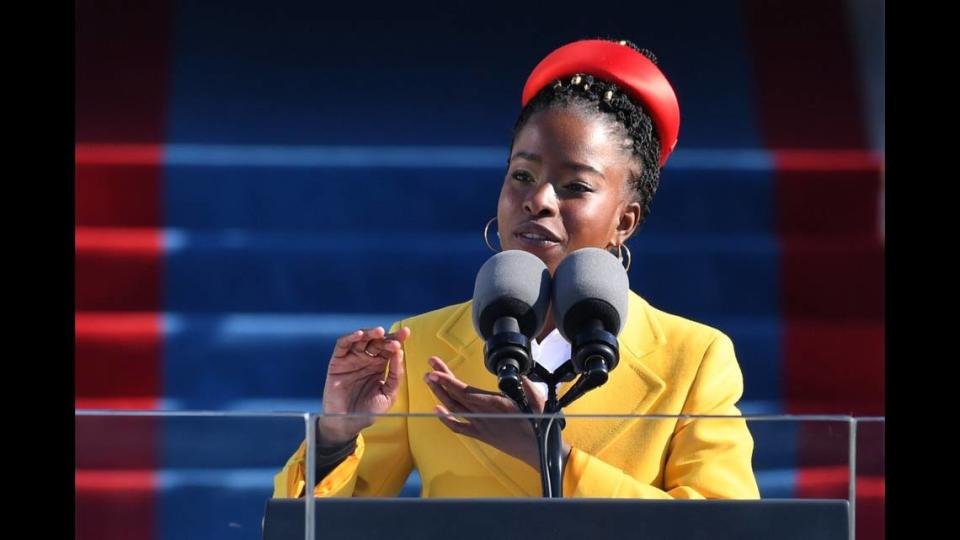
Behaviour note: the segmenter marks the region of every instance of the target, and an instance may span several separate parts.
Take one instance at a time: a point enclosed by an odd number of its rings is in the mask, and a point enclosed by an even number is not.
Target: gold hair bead
[[[612,90],[608,90],[605,94],[604,96],[604,100],[606,101],[610,101],[611,100],[613,96],[613,92]]]
[[[621,40],[617,43],[623,46],[625,46],[627,45],[627,41],[625,40]]]
[[[580,84],[580,83],[582,79],[581,77],[578,73],[576,76],[575,74],[571,80],[571,84],[576,85]]]
[[[558,90],[562,88],[562,81],[558,80],[557,81],[556,80],[552,86],[552,87],[554,90]]]
[[[583,87],[584,91],[589,90],[590,86],[589,83],[585,83]]]

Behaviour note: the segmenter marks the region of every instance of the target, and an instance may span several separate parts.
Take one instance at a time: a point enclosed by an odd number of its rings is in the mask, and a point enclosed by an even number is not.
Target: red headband
[[[676,146],[679,128],[679,105],[672,86],[656,65],[642,54],[625,45],[603,40],[581,40],[560,47],[543,59],[530,74],[523,89],[522,102],[523,107],[541,90],[553,81],[577,74],[587,74],[618,85],[632,97],[640,102],[651,116],[661,144],[660,168],[664,165],[669,155]]]

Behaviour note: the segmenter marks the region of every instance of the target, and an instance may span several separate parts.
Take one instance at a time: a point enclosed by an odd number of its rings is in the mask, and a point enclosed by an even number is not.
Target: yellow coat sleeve
[[[709,419],[681,419],[674,430],[664,470],[662,489],[631,477],[619,468],[573,447],[564,472],[563,494],[567,497],[670,499],[759,499],[759,492],[752,468],[753,441],[744,419]],[[735,357],[732,341],[720,332],[706,350],[682,411],[686,415],[741,416],[735,405],[743,393],[743,377]]]
[[[413,467],[407,432],[407,419],[403,417],[380,417],[369,427],[360,433],[354,453],[349,456],[315,486],[314,497],[382,496],[387,497],[398,495]],[[306,443],[302,442],[300,446],[283,468],[274,478],[273,498],[294,498],[303,496],[305,485],[306,462],[305,457]],[[408,412],[408,384],[404,376],[395,402],[389,414],[402,414]],[[403,324],[397,323],[391,327],[390,332],[396,332]]]

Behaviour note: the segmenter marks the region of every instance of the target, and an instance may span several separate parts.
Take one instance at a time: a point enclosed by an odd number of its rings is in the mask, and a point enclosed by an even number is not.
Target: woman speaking
[[[540,496],[539,450],[528,421],[461,417],[473,413],[517,413],[517,405],[496,390],[496,379],[484,367],[484,343],[473,327],[470,301],[399,321],[388,332],[381,328],[359,330],[339,338],[330,359],[323,395],[324,414],[352,413],[359,416],[323,416],[317,423],[317,496],[395,496],[415,466],[420,472],[423,497],[483,497]],[[583,40],[556,49],[536,66],[525,84],[495,218],[477,227],[494,250],[494,227],[502,250],[523,250],[541,259],[552,275],[566,255],[587,247],[607,249],[629,267],[631,260],[626,243],[649,214],[661,170],[677,141],[680,112],[674,91],[650,53],[627,41]],[[565,409],[571,418],[562,433],[563,460],[562,493],[564,497],[703,498],[756,499],[759,495],[751,464],[753,441],[743,418],[705,419],[647,419],[632,417],[574,420],[575,414],[736,416],[744,385],[731,340],[716,329],[660,311],[630,291],[627,318],[619,335],[620,363],[606,384]],[[531,344],[533,360],[551,372],[570,358],[570,348],[549,316],[542,331]],[[305,442],[274,478],[274,497],[300,497],[305,491]],[[534,410],[542,410],[546,385],[523,380]],[[434,413],[437,419],[365,416],[383,414]]]

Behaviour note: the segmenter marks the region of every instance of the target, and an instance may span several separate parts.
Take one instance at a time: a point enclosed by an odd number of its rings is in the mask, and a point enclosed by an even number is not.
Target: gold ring
[[[379,353],[373,353],[369,352],[366,348],[363,351],[367,356],[372,357],[378,357],[379,355]]]

